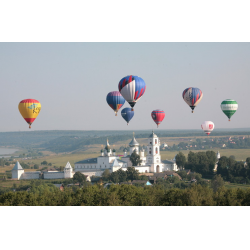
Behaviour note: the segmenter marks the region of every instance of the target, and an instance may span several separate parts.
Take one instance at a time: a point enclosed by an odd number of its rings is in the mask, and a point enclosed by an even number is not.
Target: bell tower
[[[153,131],[152,130],[152,134],[151,134],[148,139],[147,152],[147,156],[146,158],[147,164],[151,165],[151,172],[162,172],[160,168],[162,168],[160,150],[160,141],[156,134],[155,135]],[[158,165],[158,169],[157,171],[157,167]]]

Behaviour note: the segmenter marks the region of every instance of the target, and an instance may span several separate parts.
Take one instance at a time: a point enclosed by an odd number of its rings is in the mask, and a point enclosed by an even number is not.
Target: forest
[[[98,184],[85,186],[76,190],[65,187],[64,191],[61,191],[57,188],[49,184],[46,184],[35,186],[35,183],[29,191],[6,192],[0,196],[0,205],[3,206],[250,206],[250,188],[246,189],[228,189],[224,187],[219,187],[216,191],[207,186],[202,186],[198,184],[192,184],[191,187],[184,189],[173,188],[169,189],[164,188],[161,184],[155,186],[139,187],[132,185],[125,185],[127,184],[118,185],[112,184],[109,189],[105,188],[101,185]]]
[[[96,131],[85,131],[71,130],[67,131],[61,130],[55,130],[53,131],[32,131],[26,132],[22,131],[18,132],[0,132],[0,145],[5,147],[9,146],[14,147],[14,146],[24,148],[37,148],[51,151],[56,153],[65,152],[71,152],[75,150],[80,150],[84,151],[87,145],[96,144],[104,144],[106,141],[108,135],[110,144],[113,144],[117,142],[131,139],[132,131],[124,131],[120,130],[114,131],[110,130]],[[203,136],[206,138],[202,130],[157,130],[157,137],[184,137]],[[214,131],[213,134],[215,136],[231,136],[232,134],[237,135],[250,135],[249,129],[241,130],[239,129],[231,131],[223,130]],[[150,130],[134,130],[136,138],[147,138],[153,132]]]

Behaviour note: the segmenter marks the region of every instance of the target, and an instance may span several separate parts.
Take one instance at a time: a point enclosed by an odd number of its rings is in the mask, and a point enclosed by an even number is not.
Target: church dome
[[[135,139],[134,137],[129,144],[130,147],[137,146],[139,146],[139,144]]]
[[[157,138],[157,136],[158,135],[154,134],[153,130],[152,133],[149,137],[150,138]]]

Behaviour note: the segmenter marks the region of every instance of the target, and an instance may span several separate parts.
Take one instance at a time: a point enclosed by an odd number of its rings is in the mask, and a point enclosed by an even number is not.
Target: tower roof
[[[133,137],[133,138],[129,144],[130,147],[135,146],[139,146],[139,144],[135,139],[135,137]]]
[[[150,138],[157,138],[157,136],[158,135],[154,134],[153,130],[151,134],[149,137]]]
[[[65,167],[65,169],[72,169],[71,165],[68,161]]]
[[[17,161],[15,165],[12,170],[23,170],[23,169],[19,162]]]

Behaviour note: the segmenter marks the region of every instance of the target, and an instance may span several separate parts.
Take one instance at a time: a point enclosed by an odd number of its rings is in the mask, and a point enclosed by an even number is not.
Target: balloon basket
[[[191,112],[192,113],[194,113],[193,109]]]
[[[230,121],[230,120],[231,119],[227,120]]]
[[[132,109],[131,107],[131,111],[134,111],[133,107]]]
[[[29,129],[31,129],[31,125],[29,125]]]

